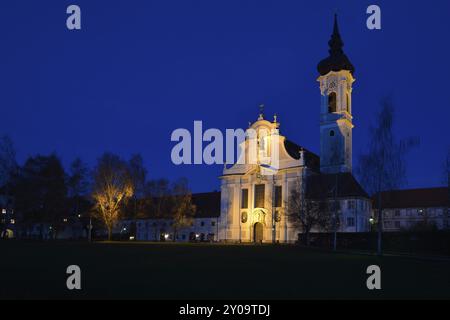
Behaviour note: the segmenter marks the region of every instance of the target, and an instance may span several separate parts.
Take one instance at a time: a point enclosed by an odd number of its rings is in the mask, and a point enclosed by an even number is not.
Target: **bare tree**
[[[118,220],[123,203],[130,197],[133,195],[133,187],[128,169],[127,163],[125,162],[117,156],[106,152],[103,156],[98,159],[98,163],[93,173],[93,177],[94,183],[92,196],[96,204],[96,211],[106,226],[108,231],[108,239],[112,240],[112,231],[115,224]]]
[[[157,180],[151,180],[146,183],[146,195],[145,197],[147,210],[154,219],[158,219],[163,217],[167,217],[170,213],[171,195],[170,184],[167,179],[161,179]],[[154,236],[157,240],[158,229],[157,224],[154,224]]]
[[[183,178],[174,183],[172,190],[172,216],[173,222],[172,226],[174,233],[173,241],[176,241],[178,232],[182,229],[191,226],[195,212],[196,208],[192,201],[192,195],[188,187],[187,180]]]
[[[0,206],[4,206],[9,210],[12,203],[12,181],[15,174],[17,173],[18,169],[16,162],[15,154],[15,150],[11,139],[7,136],[2,136],[4,137],[0,137],[0,196]],[[2,219],[0,222],[0,234],[3,228],[7,225],[7,219]]]
[[[382,233],[383,227],[382,204],[381,194],[385,191],[394,190],[400,188],[406,181],[406,172],[405,157],[407,153],[411,148],[419,143],[417,138],[410,138],[397,141],[393,132],[394,116],[394,106],[389,98],[384,98],[381,102],[381,109],[377,116],[375,127],[371,127],[369,132],[370,136],[367,153],[361,155],[359,159],[359,166],[356,170],[362,184],[371,195],[377,195],[378,217],[378,230],[377,253],[382,255]]]
[[[16,159],[16,155],[13,143],[10,137],[5,135],[5,136],[0,137],[0,187],[6,186],[10,180],[12,175],[17,167]]]
[[[170,210],[169,209],[171,192],[170,187],[170,182],[166,179],[160,179],[158,180],[152,180],[147,183],[146,190],[147,195],[146,196],[151,203],[150,205],[151,209],[150,210],[154,218],[160,218],[168,214]]]
[[[447,153],[444,170],[444,179],[446,179],[445,183],[446,183],[448,191],[448,203],[450,204],[450,148],[449,146]],[[447,209],[447,215],[449,215],[450,213],[450,208],[448,208]],[[450,207],[450,205],[448,206]]]
[[[80,202],[88,192],[89,184],[89,169],[85,163],[79,158],[76,158],[71,164],[69,170],[69,175],[67,181],[68,195],[70,199],[71,203],[72,210],[72,214],[76,215],[80,213]]]
[[[131,181],[133,188],[134,192],[128,207],[128,216],[135,218],[141,218],[145,216],[144,210],[145,204],[145,193],[146,183],[147,171],[144,166],[142,156],[138,154],[134,154],[130,159],[128,163]]]
[[[449,188],[449,193],[450,191],[450,146],[447,151],[446,160],[445,158],[444,167],[444,182]]]
[[[287,211],[287,217],[295,228],[301,230],[305,237],[305,242],[308,247],[310,243],[310,232],[315,227],[320,228],[326,226],[325,220],[326,216],[324,213],[326,209],[327,203],[323,198],[314,199],[307,197],[306,185],[308,185],[305,178],[302,182],[298,181],[295,185],[295,187],[291,189],[288,202],[286,203]]]

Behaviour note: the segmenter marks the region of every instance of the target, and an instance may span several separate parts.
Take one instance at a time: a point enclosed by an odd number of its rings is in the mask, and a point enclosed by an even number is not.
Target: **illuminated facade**
[[[318,64],[321,99],[320,110],[320,138],[321,144],[320,157],[282,136],[279,131],[280,126],[275,117],[273,121],[266,120],[262,111],[257,120],[247,129],[254,134],[256,143],[252,143],[249,137],[241,146],[241,156],[245,157],[245,163],[224,168],[221,178],[221,213],[219,221],[219,240],[237,242],[295,242],[300,232],[291,222],[287,215],[288,202],[293,189],[305,190],[308,184],[317,183],[325,185],[325,193],[332,192],[335,180],[342,186],[334,196],[339,206],[340,223],[339,232],[362,232],[370,230],[370,199],[352,175],[352,98],[351,100],[354,68],[342,50],[343,46],[336,18],[334,28],[329,45],[329,56]]]
[[[258,242],[274,238],[282,242],[297,238],[296,230],[291,228],[286,217],[285,210],[289,195],[286,191],[295,188],[299,188],[308,170],[318,169],[319,160],[317,156],[286,139],[287,138],[279,134],[279,123],[275,120],[271,122],[266,120],[261,112],[257,121],[250,126],[249,130],[256,132],[257,144],[256,161],[252,163],[236,164],[230,167],[226,167],[221,178],[221,210],[219,240],[249,242],[254,241]],[[272,167],[270,162],[263,166],[264,158],[271,158],[273,152],[278,152],[278,165],[277,172],[271,172]],[[248,138],[242,146],[242,153],[249,161],[253,149]]]

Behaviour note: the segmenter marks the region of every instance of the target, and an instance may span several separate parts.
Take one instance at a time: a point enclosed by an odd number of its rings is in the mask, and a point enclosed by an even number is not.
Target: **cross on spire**
[[[343,54],[343,50],[342,49],[343,45],[344,45],[340,35],[339,30],[337,14],[335,13],[334,17],[334,21],[333,32],[331,39],[329,42],[329,52],[331,56],[336,55]]]

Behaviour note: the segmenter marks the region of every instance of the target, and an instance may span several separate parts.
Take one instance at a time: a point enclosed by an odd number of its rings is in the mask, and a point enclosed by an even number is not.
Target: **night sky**
[[[314,152],[319,153],[319,93],[317,63],[327,56],[327,43],[332,32],[333,14],[337,10],[345,51],[356,68],[353,96],[354,136],[354,165],[367,142],[369,124],[373,122],[381,97],[391,95],[396,108],[395,134],[399,137],[418,136],[422,144],[408,155],[408,187],[438,186],[443,183],[443,162],[449,145],[450,93],[448,80],[450,73],[450,1],[386,1],[212,0],[108,1],[107,0],[0,1],[0,134],[10,134],[16,146],[18,159],[21,164],[30,155],[56,152],[67,166],[78,155],[92,166],[105,150],[127,157],[134,153],[142,153],[151,178],[167,177],[171,179],[187,176],[194,192],[218,190],[222,165],[175,166],[171,163],[170,152],[175,143],[170,142],[171,132],[177,128],[193,129],[193,120],[202,120],[205,128],[246,128],[249,121],[256,121],[259,103],[265,103],[268,118],[277,113],[283,135]],[[366,28],[366,7],[376,3],[382,8],[382,31],[371,31]],[[69,4],[78,4],[82,11],[82,31],[69,31],[66,27],[66,9]]]

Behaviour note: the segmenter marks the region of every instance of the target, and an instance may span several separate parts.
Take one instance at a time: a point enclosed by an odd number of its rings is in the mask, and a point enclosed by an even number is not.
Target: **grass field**
[[[303,249],[295,246],[178,244],[126,243],[45,243],[0,241],[0,299],[33,298],[43,299],[52,298],[89,299],[95,298],[182,299],[290,299],[342,298],[450,298],[450,262],[440,261],[428,261],[408,258],[388,257],[379,258],[370,256],[341,254]],[[73,264],[80,265],[82,272],[82,290],[75,292],[66,289],[66,267]],[[369,291],[366,287],[366,267],[373,264],[380,265],[382,273],[382,291]]]

